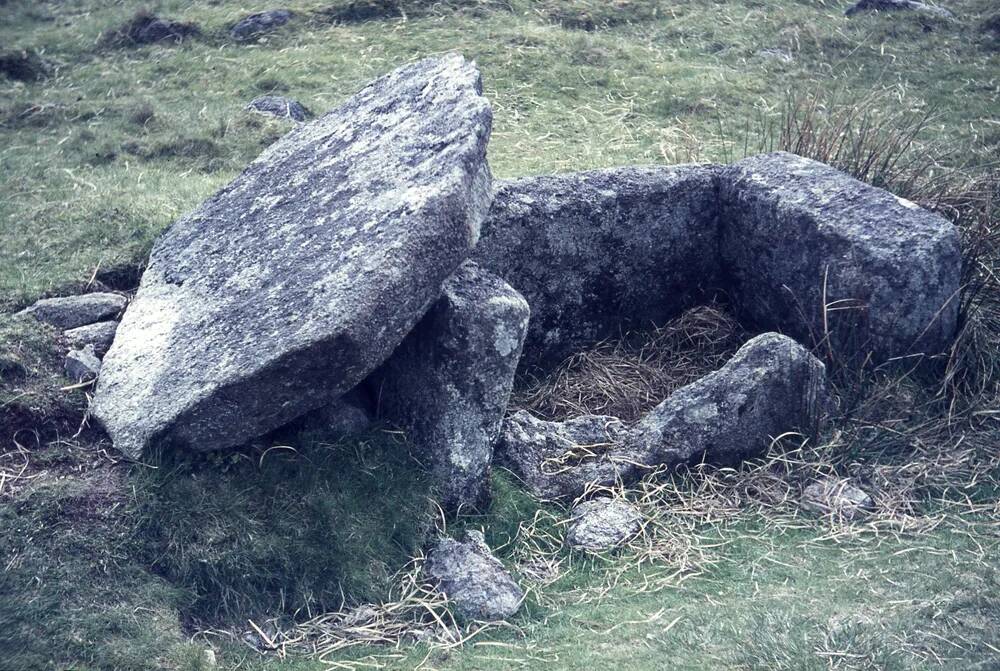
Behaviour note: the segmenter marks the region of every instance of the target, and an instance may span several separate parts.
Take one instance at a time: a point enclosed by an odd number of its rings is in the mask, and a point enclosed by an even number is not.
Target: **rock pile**
[[[677,390],[630,428],[614,417],[584,416],[564,422],[544,422],[521,410],[507,420],[497,447],[502,461],[538,496],[549,499],[578,497],[592,488],[632,483],[653,467],[678,465],[703,460],[726,463],[766,450],[772,439],[791,430],[813,435],[828,400],[824,365],[799,344],[786,336],[770,333],[752,339],[721,369]]]
[[[136,458],[153,443],[202,451],[235,446],[291,422],[348,433],[366,428],[374,415],[406,431],[414,450],[434,472],[447,510],[485,505],[493,452],[540,497],[575,498],[592,488],[632,482],[649,468],[707,459],[728,462],[759,452],[787,431],[814,432],[828,402],[824,364],[813,354],[888,357],[941,352],[955,336],[960,268],[957,230],[943,218],[811,160],[782,152],[753,157],[729,166],[632,167],[508,181],[493,190],[486,154],[492,119],[477,69],[459,55],[415,62],[380,78],[322,118],[300,125],[257,158],[237,179],[171,227],[155,245],[140,286],[117,329],[112,319],[126,306],[124,297],[98,294],[41,301],[26,312],[66,330],[66,338],[85,355],[74,357],[72,375],[80,373],[107,349],[91,411],[119,449]],[[548,422],[519,411],[504,419],[516,369],[547,366],[574,350],[619,332],[660,323],[720,290],[733,297],[736,309],[761,335],[747,342],[723,368],[676,391],[633,425],[603,415]],[[476,536],[464,542],[445,541],[430,555],[429,573],[471,618],[492,619],[513,614],[523,595]],[[639,518],[611,503],[594,501],[576,511],[569,541],[583,548],[614,547],[633,532]]]

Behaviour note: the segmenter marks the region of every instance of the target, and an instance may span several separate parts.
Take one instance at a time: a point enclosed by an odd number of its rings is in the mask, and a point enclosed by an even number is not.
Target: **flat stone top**
[[[438,295],[442,281],[460,264],[476,241],[490,201],[490,176],[485,154],[493,117],[475,65],[456,54],[414,62],[374,81],[337,109],[292,131],[265,151],[234,181],[169,228],[156,243],[135,300],[127,312],[106,362],[95,402],[95,414],[123,450],[135,455],[155,436],[177,426],[214,447],[234,444],[324,403],[321,393],[344,392],[383,361]],[[286,394],[268,406],[265,398],[252,398],[242,388],[265,397],[268,384]],[[293,390],[305,373],[314,378],[297,392]],[[216,420],[221,408],[232,426]],[[156,417],[149,417],[150,400],[155,399]]]
[[[776,152],[751,157],[732,164],[726,171],[737,189],[744,180],[753,184],[754,199],[766,201],[774,207],[787,212],[796,211],[816,215],[812,226],[819,234],[845,240],[878,240],[878,245],[868,246],[869,253],[878,252],[887,255],[894,255],[911,248],[916,244],[957,240],[957,231],[952,223],[906,199],[859,181],[828,165],[787,152]]]

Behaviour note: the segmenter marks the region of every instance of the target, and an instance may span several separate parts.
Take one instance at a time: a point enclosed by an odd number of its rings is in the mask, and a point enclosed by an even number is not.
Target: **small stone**
[[[629,462],[627,454],[620,449],[630,438],[631,432],[621,420],[612,416],[585,415],[560,422],[544,421],[520,409],[505,421],[497,447],[501,463],[514,473],[535,495],[543,499],[573,498],[579,495],[591,485],[613,486],[619,478],[631,480],[635,478],[635,466]]]
[[[440,539],[435,547],[429,552],[424,571],[438,589],[452,601],[460,615],[469,619],[484,621],[504,620],[514,615],[520,607],[524,593],[498,559],[493,556],[481,532],[469,529],[461,542],[447,537]]]
[[[233,25],[230,31],[230,36],[237,41],[246,41],[273,30],[287,23],[295,15],[288,9],[274,9],[248,15]]]
[[[841,357],[853,355],[862,360],[870,353],[878,360],[921,353],[936,354],[950,346],[957,328],[962,265],[957,228],[947,220],[889,192],[868,185],[824,164],[782,151],[747,158],[724,169],[719,191],[723,205],[721,259],[731,278],[731,295],[736,308],[748,321],[789,334],[801,342]]]
[[[203,651],[203,667],[210,670],[217,668],[217,659],[215,651],[212,648],[208,648]]]
[[[592,552],[614,549],[636,535],[641,529],[642,514],[635,506],[623,500],[606,497],[599,497],[576,505],[571,512],[572,520],[567,532],[566,541],[570,547]]]
[[[506,420],[497,449],[507,467],[541,498],[570,498],[582,495],[595,485],[606,487],[634,482],[651,468],[697,462],[730,463],[766,451],[774,437],[792,431],[815,436],[830,399],[823,364],[798,343],[785,336],[769,332],[747,342],[722,368],[677,390],[630,428],[611,416],[585,416],[562,422],[545,422],[520,411]]]
[[[105,32],[101,40],[106,44],[124,46],[132,46],[164,42],[170,42],[179,43],[186,39],[200,34],[200,30],[194,24],[159,17],[146,11],[139,11],[129,20],[117,28]]]
[[[95,379],[99,376],[102,364],[100,359],[95,355],[94,345],[88,345],[82,349],[78,349],[70,350],[66,356],[64,364],[64,368],[66,376],[75,382],[81,382]]]
[[[300,103],[293,99],[281,96],[268,95],[257,97],[248,104],[246,109],[253,112],[270,115],[280,118],[287,118],[299,122],[305,122],[312,114]]]
[[[872,11],[913,11],[930,15],[940,18],[952,20],[956,18],[954,13],[946,8],[914,0],[860,0],[845,11],[845,16],[853,16],[858,13]]]
[[[444,283],[440,297],[376,375],[381,418],[405,431],[417,458],[426,461],[434,474],[443,509],[450,514],[465,509],[485,509],[489,501],[489,476],[494,447],[505,414],[529,320],[529,308],[524,298],[504,281],[467,261]]]
[[[370,429],[374,420],[374,413],[368,400],[357,388],[328,404],[310,412],[297,421],[298,427],[302,430],[320,433],[327,437],[340,439],[363,433]]]
[[[64,330],[72,329],[117,317],[126,308],[127,300],[124,296],[110,293],[97,292],[71,296],[42,299],[19,313],[32,316],[39,320]]]
[[[695,305],[723,284],[718,255],[719,226],[718,183],[719,167],[707,165],[623,167],[550,176],[528,177],[499,183],[480,241],[470,257],[485,269],[498,275],[524,296],[531,308],[532,317],[522,359],[527,368],[552,365],[579,349],[609,337],[662,322]]]
[[[838,518],[850,521],[874,510],[874,501],[868,493],[853,484],[849,480],[833,477],[829,477],[814,482],[808,485],[803,491],[801,502],[803,509],[822,515],[831,515]]]
[[[99,322],[66,330],[62,333],[74,349],[81,349],[88,345],[92,345],[97,356],[102,358],[112,344],[119,322],[112,320]]]

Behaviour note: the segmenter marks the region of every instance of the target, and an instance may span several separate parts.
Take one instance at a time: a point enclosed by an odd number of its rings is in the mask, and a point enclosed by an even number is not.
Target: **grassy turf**
[[[0,5],[0,44],[5,51],[27,49],[43,60],[38,77],[0,78],[0,313],[43,295],[96,281],[128,289],[157,232],[223,184],[290,126],[242,111],[256,94],[277,93],[295,97],[316,113],[331,108],[370,79],[410,59],[454,49],[478,60],[496,114],[490,161],[498,177],[634,163],[724,160],[767,147],[789,97],[818,100],[822,115],[869,98],[873,124],[934,112],[915,141],[916,152],[984,165],[1000,150],[997,20],[991,0],[957,0],[955,23],[908,14],[843,18],[841,4],[819,0],[737,1],[571,0],[310,0],[294,3],[298,18],[265,39],[234,45],[224,31],[243,14],[272,7],[264,1],[54,2],[11,0]],[[496,504],[486,516],[457,522],[485,528],[487,539],[534,590],[514,630],[488,631],[461,648],[353,648],[330,659],[458,669],[627,667],[773,669],[988,669],[1000,667],[996,479],[961,476],[962,458],[996,462],[995,415],[952,405],[964,422],[930,435],[921,429],[931,415],[910,411],[936,390],[888,381],[896,404],[876,418],[857,410],[828,441],[839,449],[839,468],[887,491],[882,523],[849,527],[798,517],[785,506],[688,509],[677,500],[652,502],[646,511],[660,521],[649,542],[612,557],[583,557],[559,548],[566,511],[534,501],[501,473],[495,478]],[[87,390],[60,391],[60,351],[50,334],[3,315],[0,319],[0,623],[0,668],[198,669],[210,642],[222,668],[319,669],[325,665],[300,653],[260,656],[238,640],[243,618],[295,620],[347,601],[379,600],[428,529],[427,485],[399,446],[377,439],[350,447],[303,435],[283,440],[297,451],[249,449],[224,455],[130,467],[114,464],[106,443],[81,428]],[[199,25],[202,34],[179,45],[119,47],[100,39],[141,7]],[[557,568],[551,584],[528,569],[540,556]],[[976,504],[957,511],[928,503],[943,496]],[[197,630],[222,627],[223,633],[189,638]]]

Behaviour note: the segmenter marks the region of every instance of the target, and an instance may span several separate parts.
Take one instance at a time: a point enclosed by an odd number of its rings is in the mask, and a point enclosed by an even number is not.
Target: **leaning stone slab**
[[[32,316],[41,321],[62,329],[71,329],[114,318],[127,306],[127,299],[122,295],[100,292],[44,299],[23,310],[20,314]]]
[[[879,359],[916,353],[937,353],[948,347],[956,331],[961,264],[958,231],[950,222],[886,191],[866,185],[826,165],[782,151],[753,157],[728,166],[720,183],[723,206],[722,264],[730,274],[735,303],[744,316],[766,328],[779,329],[808,344],[821,344],[823,351],[862,353],[872,352]]]
[[[577,504],[571,511],[571,521],[566,534],[566,544],[572,548],[592,552],[606,551],[618,547],[637,534],[641,530],[642,514],[634,505],[620,499],[612,499],[608,497],[600,497]]]
[[[673,316],[701,300],[709,290],[719,287],[717,167],[702,165],[660,167],[626,167],[562,175],[534,177],[504,182],[497,188],[494,201],[473,258],[485,268],[497,274],[525,296],[533,311],[524,353],[526,366],[553,364],[582,347],[629,329],[644,329]]]
[[[113,320],[99,322],[66,330],[62,333],[73,348],[81,349],[89,345],[93,346],[96,356],[103,357],[110,347],[114,339],[119,322]]]
[[[586,416],[563,422],[545,422],[520,411],[506,421],[497,447],[505,463],[539,498],[574,498],[594,488],[633,483],[650,469],[662,465],[671,466],[703,460],[726,464],[765,451],[774,438],[791,431],[814,435],[829,400],[824,365],[793,339],[771,332],[750,340],[721,369],[677,390],[630,428],[613,417]]]
[[[92,411],[120,449],[134,457],[155,440],[202,450],[233,446],[282,425],[350,390],[388,357],[438,296],[442,282],[459,266],[475,243],[492,197],[486,151],[492,117],[476,67],[457,54],[419,61],[380,78],[324,117],[296,128],[266,150],[237,179],[168,229],[155,245],[134,302],[126,312],[105,362]]]
[[[463,541],[443,537],[430,552],[424,569],[426,574],[441,592],[449,598],[463,617],[483,621],[495,621],[507,619],[516,613],[524,598],[524,593],[499,561],[492,554],[481,532],[474,530],[468,530]]]
[[[732,463],[765,451],[773,439],[787,432],[795,431],[811,436],[816,434],[830,400],[824,364],[791,338],[774,333],[766,333],[750,340],[720,369],[676,391],[642,418],[635,426],[629,450],[638,463],[649,464],[687,463],[704,458],[714,463]]]
[[[529,320],[529,307],[521,295],[499,278],[479,268],[474,262],[466,262],[444,283],[441,296],[377,374],[376,386],[382,418],[392,425],[403,428],[418,458],[426,459],[437,480],[443,508],[449,512],[470,509],[484,509],[489,502],[489,474],[493,451],[507,406]]]

